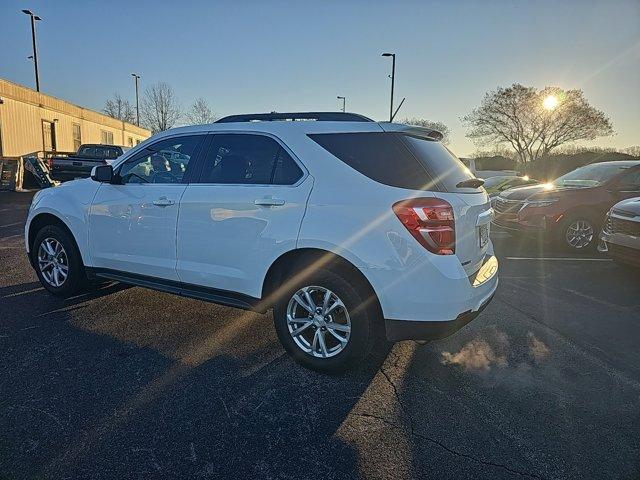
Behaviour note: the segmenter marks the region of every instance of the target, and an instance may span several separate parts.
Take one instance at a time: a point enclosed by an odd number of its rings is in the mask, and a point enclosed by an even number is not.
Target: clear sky
[[[618,135],[595,143],[600,146],[625,147],[640,144],[640,0],[512,1],[290,1],[139,1],[1,0],[0,5],[0,77],[29,86],[34,86],[29,19],[20,10],[28,7],[44,19],[38,25],[41,87],[42,91],[93,109],[102,109],[106,100],[115,92],[134,100],[133,71],[142,75],[141,87],[159,81],[170,83],[185,106],[201,95],[209,101],[217,115],[266,111],[338,110],[337,94],[347,96],[347,109],[381,120],[388,118],[390,60],[379,56],[384,50],[397,53],[396,99],[408,98],[398,116],[421,117],[445,122],[453,131],[451,148],[461,156],[474,151],[474,145],[466,139],[459,118],[478,105],[485,91],[516,82],[540,88],[547,86],[583,89],[590,102],[610,115]]]

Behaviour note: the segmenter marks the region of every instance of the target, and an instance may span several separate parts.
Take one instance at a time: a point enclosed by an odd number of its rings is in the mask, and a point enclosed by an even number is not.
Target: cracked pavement
[[[424,345],[411,342],[377,346],[374,356],[358,370],[341,376],[319,375],[297,366],[284,353],[276,339],[270,317],[151,291],[114,284],[67,301],[55,300],[42,290],[24,255],[21,230],[31,195],[0,192],[0,479],[134,479],[221,478],[308,479],[511,478],[640,478],[640,275],[609,262],[516,260],[505,257],[545,257],[562,255],[535,244],[517,241],[495,232],[494,241],[501,264],[501,283],[494,300],[475,321],[453,337]]]

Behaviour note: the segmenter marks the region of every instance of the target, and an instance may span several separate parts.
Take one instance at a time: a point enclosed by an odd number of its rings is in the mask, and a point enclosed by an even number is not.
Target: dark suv
[[[640,195],[640,161],[617,161],[590,164],[579,168],[562,176],[550,183],[511,189],[500,194],[494,205],[495,214],[494,225],[511,231],[534,235],[541,235],[548,239],[552,239],[571,250],[586,250],[594,247],[606,213],[614,204],[624,199]]]

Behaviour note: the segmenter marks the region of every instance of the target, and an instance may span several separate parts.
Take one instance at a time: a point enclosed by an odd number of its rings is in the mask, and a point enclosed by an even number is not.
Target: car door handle
[[[161,198],[154,200],[152,203],[157,206],[162,207],[170,206],[174,204],[175,202],[165,197],[161,197]]]
[[[255,205],[262,206],[281,206],[285,204],[285,200],[273,198],[262,198],[260,199],[256,199],[254,202]]]

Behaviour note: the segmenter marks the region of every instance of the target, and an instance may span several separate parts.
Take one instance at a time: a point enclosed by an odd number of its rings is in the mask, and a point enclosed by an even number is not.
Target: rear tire
[[[379,319],[375,309],[367,299],[363,289],[342,274],[328,269],[318,269],[309,277],[300,281],[293,280],[274,307],[274,325],[280,341],[285,349],[297,363],[316,371],[325,372],[340,372],[348,369],[368,356],[376,338],[376,323]]]
[[[38,232],[35,238],[31,252],[32,262],[41,284],[46,290],[55,295],[66,299],[76,294],[87,285],[84,267],[79,252],[71,235],[61,228],[55,225],[47,225]]]

